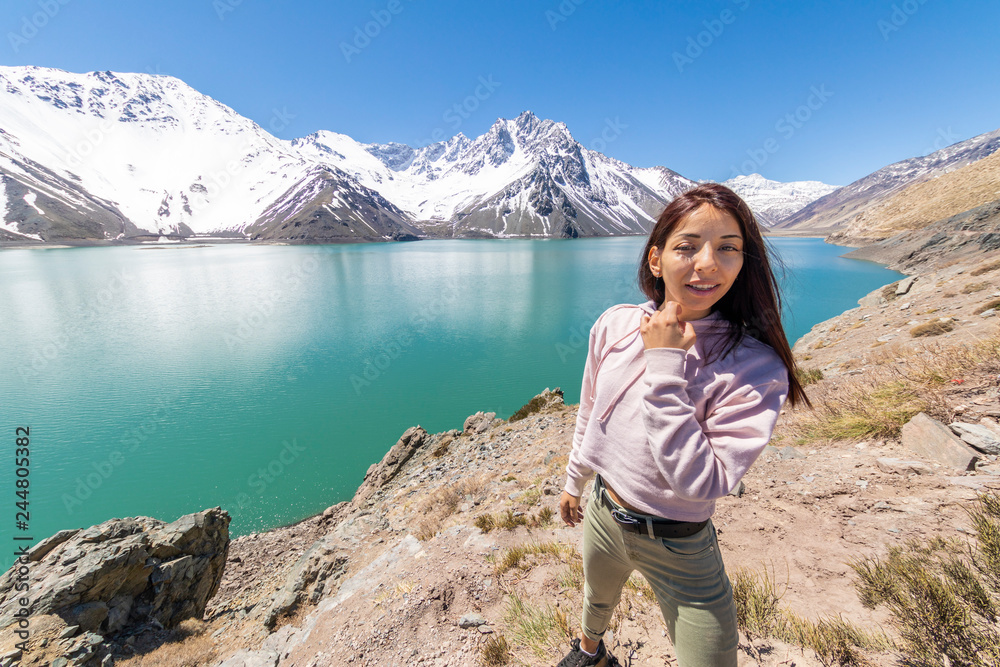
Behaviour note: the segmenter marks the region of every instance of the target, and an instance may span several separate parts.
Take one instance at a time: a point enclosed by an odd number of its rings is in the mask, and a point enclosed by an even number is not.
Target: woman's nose
[[[708,271],[715,270],[717,266],[716,258],[714,249],[710,246],[706,244],[696,254],[694,268],[699,271]]]

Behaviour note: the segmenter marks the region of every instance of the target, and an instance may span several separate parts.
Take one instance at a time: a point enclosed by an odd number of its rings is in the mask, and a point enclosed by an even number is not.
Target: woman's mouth
[[[701,296],[709,295],[716,291],[720,284],[686,284],[685,287],[691,291]]]

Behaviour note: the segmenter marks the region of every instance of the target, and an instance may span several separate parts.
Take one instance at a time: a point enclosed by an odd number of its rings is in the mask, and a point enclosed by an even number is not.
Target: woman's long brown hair
[[[688,190],[669,203],[659,217],[646,243],[639,263],[638,282],[643,293],[659,307],[665,299],[664,282],[652,274],[648,260],[650,249],[654,246],[663,252],[666,241],[680,222],[702,205],[708,204],[732,216],[739,224],[744,241],[744,263],[737,278],[727,293],[714,305],[713,310],[732,324],[721,355],[727,355],[748,335],[770,346],[779,356],[787,369],[789,385],[789,401],[793,406],[803,403],[812,407],[798,378],[797,367],[781,323],[781,305],[778,285],[772,269],[768,251],[755,218],[749,206],[731,189],[716,183],[705,183]]]

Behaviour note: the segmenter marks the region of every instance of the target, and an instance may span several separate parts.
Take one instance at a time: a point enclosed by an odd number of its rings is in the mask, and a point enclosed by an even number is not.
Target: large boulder
[[[19,607],[18,592],[15,588],[19,567],[29,567],[33,603],[30,610],[31,615],[56,614],[67,623],[101,635],[113,634],[128,626],[154,620],[168,629],[191,617],[201,618],[207,602],[216,592],[223,573],[229,546],[229,514],[217,507],[181,517],[170,524],[148,517],[113,519],[87,529],[62,531],[41,542],[0,577],[0,630],[12,624]]]
[[[979,453],[960,439],[945,425],[921,412],[903,426],[901,436],[903,446],[913,452],[926,459],[938,462],[953,469],[962,471],[975,469],[976,463],[980,458]]]

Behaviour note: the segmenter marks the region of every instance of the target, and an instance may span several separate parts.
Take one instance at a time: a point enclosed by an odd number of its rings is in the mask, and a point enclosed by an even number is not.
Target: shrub
[[[546,404],[548,400],[548,396],[541,394],[531,399],[530,401],[519,409],[508,419],[508,423],[512,423],[523,419],[531,415],[539,412]],[[562,397],[564,393],[557,387],[549,396],[555,394]]]
[[[885,558],[869,557],[850,563],[858,577],[856,585],[862,603],[869,608],[880,606],[887,608],[902,639],[902,652],[906,663],[924,666],[948,664],[958,667],[1000,664],[1000,630],[996,622],[1000,601],[1000,496],[990,494],[981,496],[968,512],[975,531],[975,543],[938,537],[925,544],[912,539],[903,546],[891,547]]]

